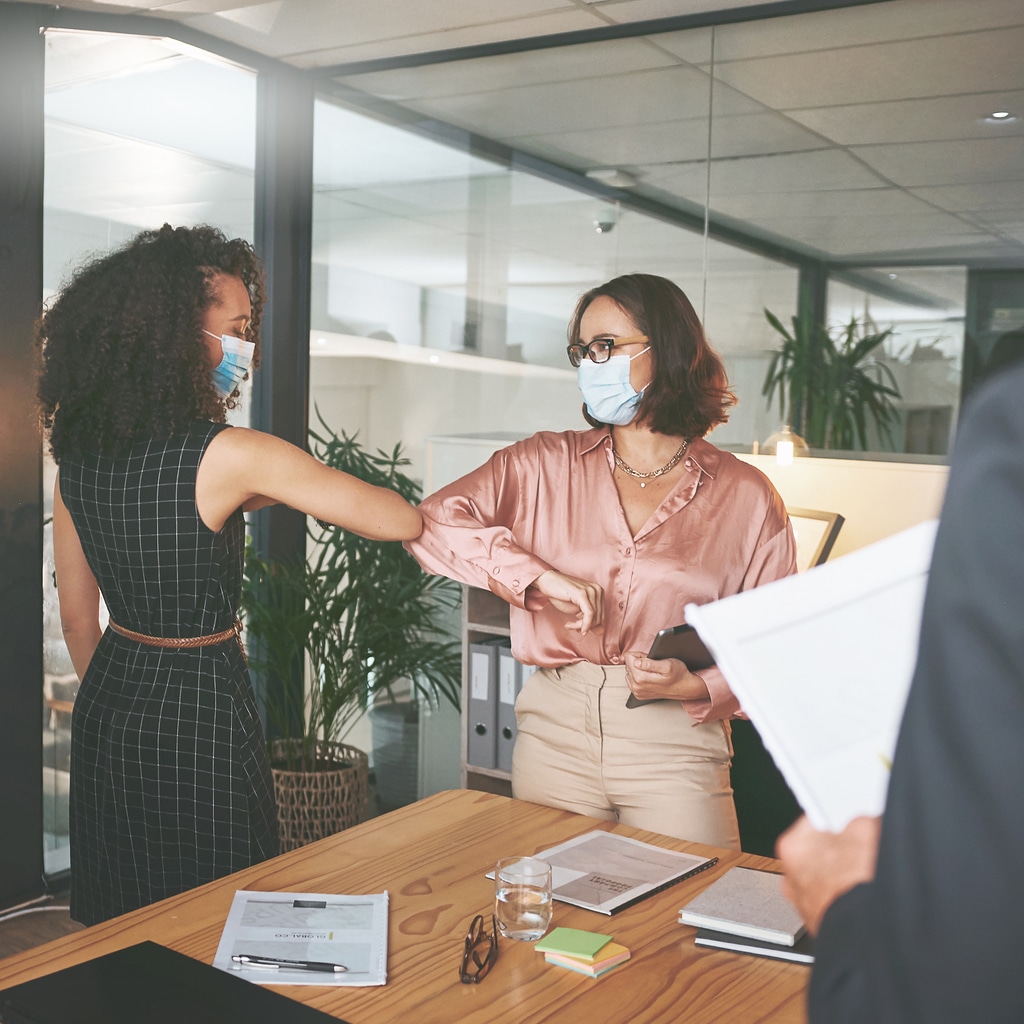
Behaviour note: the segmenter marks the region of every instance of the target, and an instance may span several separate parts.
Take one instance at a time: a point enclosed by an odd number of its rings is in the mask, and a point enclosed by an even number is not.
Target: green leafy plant
[[[307,561],[291,563],[262,559],[249,545],[246,555],[242,602],[253,667],[269,677],[268,714],[280,737],[291,740],[289,770],[316,770],[322,740],[339,741],[376,698],[394,699],[394,684],[408,680],[416,696],[436,702],[444,699],[458,709],[460,700],[461,650],[458,641],[447,639],[441,628],[441,615],[460,604],[460,588],[448,579],[426,575],[399,542],[372,541],[333,525],[322,523],[310,527]],[[397,445],[391,453],[366,451],[353,436],[333,433],[317,412],[322,432],[310,431],[311,451],[322,462],[371,483],[393,489],[414,504],[423,496],[419,484],[402,471],[409,463]],[[308,657],[311,684],[305,695],[288,682]]]
[[[893,372],[876,354],[893,330],[878,331],[870,321],[860,322],[853,318],[834,334],[805,312],[791,318],[792,330],[787,329],[776,315],[765,309],[766,319],[782,338],[781,347],[772,355],[762,389],[770,407],[776,393],[785,422],[812,447],[826,449],[868,448],[867,427],[873,422],[882,438],[892,443],[892,428],[899,415],[893,401],[901,397]]]

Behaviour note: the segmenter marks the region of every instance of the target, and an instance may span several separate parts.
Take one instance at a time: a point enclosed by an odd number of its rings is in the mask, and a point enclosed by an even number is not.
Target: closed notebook
[[[681,909],[679,915],[679,922],[697,927],[792,946],[806,930],[798,912],[782,893],[782,874],[734,866]]]
[[[557,927],[536,943],[534,949],[538,952],[569,956],[582,961],[592,962],[610,941],[612,936],[583,930],[563,927]]]
[[[5,1024],[201,1024],[340,1024],[337,1018],[148,940],[0,991],[0,1021]]]
[[[810,964],[814,963],[814,939],[810,933],[804,933],[793,946],[785,945],[701,928],[696,931],[695,945],[799,963]]]

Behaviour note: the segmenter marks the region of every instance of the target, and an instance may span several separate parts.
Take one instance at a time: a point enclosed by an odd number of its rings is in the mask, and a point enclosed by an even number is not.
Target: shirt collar
[[[604,444],[606,448],[611,448],[611,432],[609,427],[605,426],[580,432],[579,445],[579,453],[582,455],[587,454]]]
[[[714,480],[721,461],[722,452],[703,438],[694,438],[689,444],[686,455],[696,466],[702,472]]]

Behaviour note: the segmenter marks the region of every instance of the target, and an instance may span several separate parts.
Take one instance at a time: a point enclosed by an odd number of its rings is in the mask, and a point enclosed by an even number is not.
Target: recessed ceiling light
[[[587,177],[613,187],[622,188],[632,188],[638,184],[636,177],[618,168],[595,168],[585,172]]]
[[[997,119],[1004,119],[1009,117],[1012,115],[1007,111],[998,111],[991,114],[992,118]]]
[[[990,124],[998,124],[1003,125],[1017,122],[1020,119],[1010,111],[998,110],[983,118],[984,122]]]

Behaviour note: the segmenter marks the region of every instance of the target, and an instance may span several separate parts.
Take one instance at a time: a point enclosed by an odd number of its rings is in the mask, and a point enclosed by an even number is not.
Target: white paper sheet
[[[916,658],[923,599],[937,523],[933,519],[819,567],[707,605],[686,607],[686,621],[696,628],[815,828],[839,832],[857,815],[879,815],[884,808],[892,757]]]
[[[609,915],[675,883],[714,865],[717,859],[667,849],[607,831],[595,830],[533,855],[550,863],[552,870],[552,893],[554,899],[586,909]]]
[[[213,963],[215,967],[238,974],[247,980],[263,984],[371,986],[386,984],[388,917],[388,893],[364,895],[319,894],[238,890],[235,894]],[[348,968],[343,974],[281,968],[271,969],[244,966],[232,961],[232,956],[241,954],[280,959],[337,963]]]

